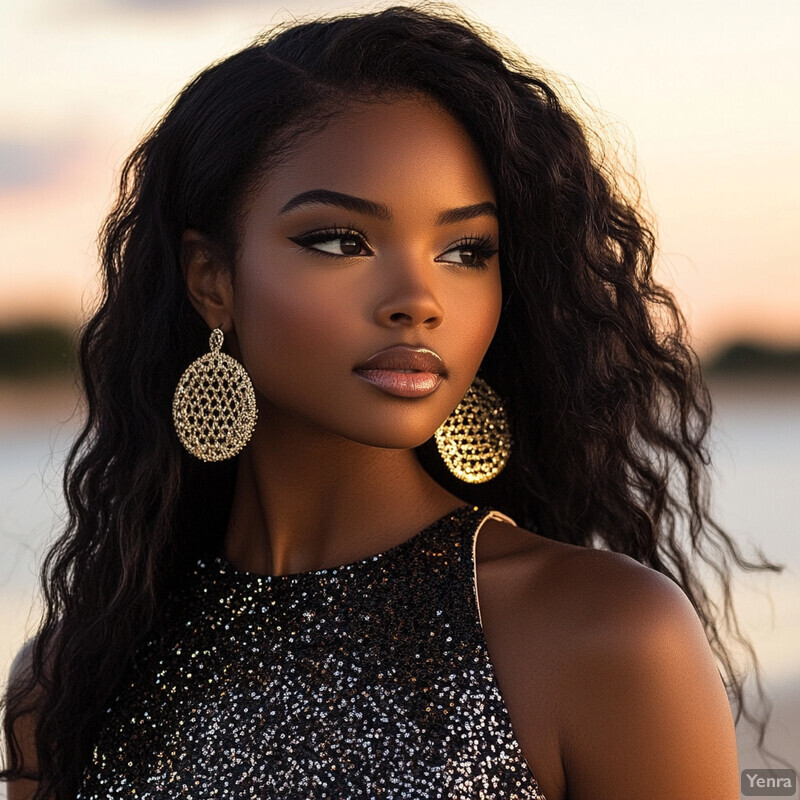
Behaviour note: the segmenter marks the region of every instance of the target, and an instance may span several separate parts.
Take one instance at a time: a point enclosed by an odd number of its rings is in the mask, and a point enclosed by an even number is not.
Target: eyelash
[[[352,224],[347,227],[335,227],[311,232],[294,237],[289,237],[289,239],[297,244],[301,249],[328,257],[339,258],[358,257],[342,254],[337,254],[315,249],[309,246],[311,245],[326,242],[340,238],[351,238],[360,239],[362,248],[367,237],[365,233]]]
[[[368,255],[373,253],[365,244],[367,238],[366,234],[354,225],[346,227],[337,227],[311,232],[294,237],[287,237],[292,241],[302,250],[312,252],[329,258],[346,258],[361,257],[356,255],[337,254],[315,249],[311,245],[334,240],[340,238],[346,238],[361,239],[361,248],[369,250]],[[446,252],[470,249],[479,260],[473,264],[458,264],[451,262],[454,266],[462,266],[468,269],[486,269],[488,259],[495,255],[498,251],[492,238],[485,235],[477,235],[469,237],[464,237],[453,244]]]
[[[479,234],[469,237],[464,237],[456,242],[446,252],[454,250],[465,249],[471,250],[478,259],[477,263],[460,265],[468,268],[479,269],[487,269],[487,260],[497,254],[498,250],[493,239],[486,235]]]

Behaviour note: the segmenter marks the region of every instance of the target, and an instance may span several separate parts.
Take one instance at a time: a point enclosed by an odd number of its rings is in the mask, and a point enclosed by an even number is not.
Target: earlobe
[[[230,332],[233,313],[233,291],[230,270],[218,253],[217,247],[204,234],[192,229],[186,229],[181,238],[181,267],[188,295],[194,307],[211,328],[221,327],[225,333]]]

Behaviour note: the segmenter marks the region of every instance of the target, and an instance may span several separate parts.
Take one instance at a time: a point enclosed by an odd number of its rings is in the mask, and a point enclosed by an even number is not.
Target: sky
[[[747,337],[780,344],[800,345],[800,54],[800,4],[793,0],[675,0],[669,3],[650,0],[471,0],[455,4],[511,41],[533,61],[569,81],[580,108],[605,139],[614,142],[643,185],[645,203],[657,221],[659,241],[658,279],[673,290],[690,324],[698,351],[709,351],[734,338]],[[384,7],[392,2],[361,3],[182,0],[4,0],[0,9],[0,265],[0,323],[54,317],[75,324],[90,310],[97,291],[96,232],[111,204],[120,163],[192,76],[211,63],[240,48],[269,25],[291,18]]]

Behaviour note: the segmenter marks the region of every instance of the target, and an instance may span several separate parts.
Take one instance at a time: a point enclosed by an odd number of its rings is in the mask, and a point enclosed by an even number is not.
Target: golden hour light
[[[620,0],[321,0],[5,0],[0,10],[0,678],[6,755],[0,770],[10,800],[144,796],[244,796],[668,800],[796,789],[800,735],[800,142],[800,2]]]

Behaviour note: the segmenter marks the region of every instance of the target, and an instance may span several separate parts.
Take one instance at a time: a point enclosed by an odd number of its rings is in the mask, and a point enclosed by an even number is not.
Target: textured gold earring
[[[173,420],[179,439],[188,452],[203,461],[214,462],[230,458],[238,454],[249,441],[256,422],[257,413],[254,390],[250,378],[242,365],[232,357],[221,352],[224,337],[221,328],[216,328],[210,334],[209,343],[211,351],[190,364],[179,380],[173,399]]]
[[[500,398],[483,379],[476,377],[461,402],[435,433],[437,448],[448,469],[460,480],[470,483],[483,483],[492,479],[503,470],[509,458],[512,442],[507,418]]]

